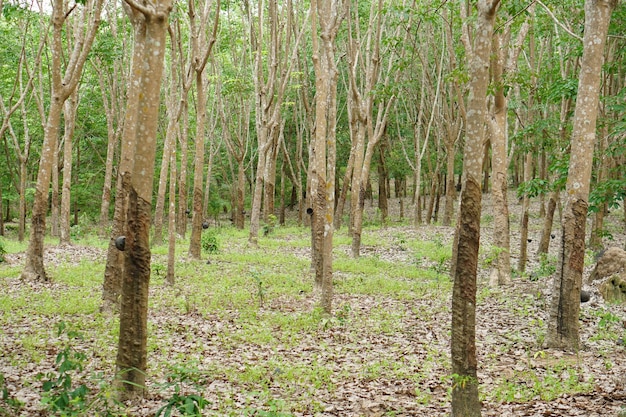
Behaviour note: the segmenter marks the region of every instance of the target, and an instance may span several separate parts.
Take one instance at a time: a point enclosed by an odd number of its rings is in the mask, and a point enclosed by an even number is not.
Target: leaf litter
[[[129,416],[153,416],[174,393],[176,381],[182,393],[198,393],[210,402],[203,415],[348,416],[448,416],[450,411],[449,380],[450,283],[425,290],[416,283],[412,294],[353,294],[340,288],[334,297],[335,315],[324,319],[315,309],[317,293],[308,290],[295,295],[268,294],[267,302],[257,308],[232,306],[212,312],[202,308],[203,296],[194,303],[173,302],[172,289],[153,279],[149,314],[148,391],[146,398],[125,404],[124,413]],[[618,336],[625,337],[626,307],[604,303],[597,294],[581,307],[581,351],[568,353],[543,348],[549,297],[548,277],[534,282],[517,277],[510,287],[488,289],[488,267],[480,266],[477,314],[477,339],[480,388],[484,416],[619,416],[626,404],[626,351]],[[62,319],[85,335],[71,342],[74,348],[86,354],[88,360],[74,378],[75,383],[84,383],[97,392],[93,376],[100,371],[110,383],[115,369],[118,319],[94,312],[60,317],[32,314],[37,308],[23,308],[44,293],[61,300],[71,287],[64,283],[34,283],[21,281],[16,277],[5,277],[2,283],[5,295],[2,302],[16,307],[7,311],[0,330],[0,369],[8,393],[23,403],[19,416],[47,415],[41,403],[42,382],[38,375],[52,371],[63,342],[55,333],[54,325]],[[441,236],[448,246],[454,230],[441,226],[424,225],[417,230],[406,226],[390,226],[366,231],[387,244],[366,246],[362,258],[375,258],[386,264],[414,262],[419,255],[395,242],[400,234],[407,242]],[[88,259],[102,263],[105,251],[75,245],[47,250],[47,265],[63,265]],[[226,274],[237,273],[232,262],[213,262],[211,267]],[[8,266],[21,265],[23,254],[10,254]],[[351,280],[352,272],[337,271],[335,281]],[[293,256],[307,258],[308,249],[295,248]],[[483,228],[482,245],[491,241],[489,228]],[[617,317],[609,328],[602,317]],[[265,256],[282,256],[264,247]],[[298,279],[304,283],[312,278],[305,272]],[[339,245],[337,250],[348,254],[349,247]],[[96,285],[89,289],[97,293],[101,288]],[[422,263],[418,267],[427,269],[430,265]],[[530,260],[529,269],[538,266]]]

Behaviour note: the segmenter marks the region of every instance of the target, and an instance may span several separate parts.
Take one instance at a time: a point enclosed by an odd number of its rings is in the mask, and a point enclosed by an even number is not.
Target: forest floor
[[[0,374],[0,417],[54,415],[44,402],[84,385],[89,389],[85,402],[67,405],[66,415],[102,416],[109,406],[110,415],[151,416],[168,403],[174,407],[201,398],[208,402],[202,416],[408,416],[449,416],[451,381],[449,363],[451,281],[448,268],[454,230],[450,227],[426,224],[416,229],[392,212],[388,223],[381,227],[376,209],[368,207],[361,259],[350,258],[350,239],[345,228],[336,232],[334,253],[335,315],[327,319],[315,308],[317,296],[311,284],[309,234],[303,227],[277,227],[260,241],[259,249],[247,245],[247,233],[229,228],[211,229],[220,250],[196,262],[181,256],[176,266],[176,285],[165,286],[166,247],[155,247],[153,253],[148,350],[147,398],[116,407],[106,405],[115,365],[118,320],[98,312],[106,244],[85,232],[75,245],[60,248],[50,241],[46,251],[46,265],[53,281],[44,284],[19,281],[24,245],[8,242],[7,261],[0,266]],[[581,351],[562,352],[544,348],[551,274],[557,261],[558,222],[548,258],[540,260],[535,257],[541,224],[536,203],[531,210],[529,260],[524,274],[515,274],[511,286],[491,289],[488,282],[492,227],[488,195],[483,206],[477,313],[477,347],[483,416],[625,416],[626,410],[626,306],[607,304],[592,287],[592,300],[581,307]],[[606,245],[624,247],[623,211],[615,210],[606,222],[613,238]],[[519,254],[519,204],[511,198],[512,266],[516,267]],[[54,387],[66,374],[72,377],[67,387]],[[593,266],[593,253],[589,251],[585,278]],[[186,255],[186,243],[182,242],[176,249]],[[77,365],[63,374],[60,365]]]

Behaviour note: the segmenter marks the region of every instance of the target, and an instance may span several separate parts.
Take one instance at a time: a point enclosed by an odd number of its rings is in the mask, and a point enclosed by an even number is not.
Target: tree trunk
[[[208,3],[206,3],[201,16],[201,22],[197,22],[195,17],[194,1],[188,0],[188,11],[191,29],[191,59],[193,72],[195,76],[196,92],[196,126],[193,187],[192,198],[192,228],[189,247],[189,256],[194,259],[201,259],[201,237],[203,220],[203,186],[204,168],[206,104],[207,98],[204,81],[204,71],[214,43],[219,19],[219,12],[216,13],[212,32],[210,39],[206,33],[209,11]],[[219,11],[219,0],[216,7]]]
[[[313,51],[313,60],[315,72],[316,98],[315,112],[316,124],[314,135],[314,153],[311,190],[314,207],[312,225],[315,235],[320,238],[318,257],[315,266],[316,281],[321,287],[320,305],[326,315],[330,315],[332,311],[333,288],[332,275],[333,218],[335,209],[334,201],[336,152],[337,80],[338,74],[335,55],[335,40],[340,22],[338,6],[335,0],[311,0],[311,16]],[[318,21],[322,35],[318,38]]]
[[[64,141],[63,164],[63,174],[60,218],[60,245],[66,245],[70,244],[70,201],[71,197],[73,150],[73,138],[75,129],[77,108],[79,103],[78,94],[78,87],[72,93],[68,99],[64,104]]]
[[[588,207],[588,199],[596,131],[596,121],[598,108],[600,80],[602,69],[603,53],[612,11],[617,4],[617,0],[585,0],[585,23],[583,43],[583,51],[572,133],[570,162],[566,187],[566,203],[563,212],[563,232],[561,241],[559,267],[553,283],[546,342],[549,347],[576,350],[580,347],[579,326],[580,295],[585,253],[585,230]]]
[[[456,194],[454,175],[454,169],[455,155],[454,150],[456,141],[446,140],[446,178],[445,205],[442,223],[445,226],[451,226],[452,218],[454,211],[454,202]]]
[[[136,152],[131,172],[130,189],[126,219],[126,239],[123,247],[124,267],[122,277],[122,291],[120,315],[120,325],[115,384],[120,401],[144,396],[146,389],[145,384],[147,365],[147,319],[151,256],[149,238],[151,218],[152,198],[160,91],[169,15],[173,4],[168,0],[152,5],[149,9],[140,5],[142,12],[125,2],[129,15],[145,14],[141,19],[132,19],[136,25],[145,25],[145,39],[144,43],[137,43],[135,38],[135,49],[142,51],[142,70],[139,75],[134,72],[132,82],[138,82],[140,96],[138,100],[129,100],[131,104],[137,104],[137,120],[138,124],[134,140]]]
[[[120,155],[116,185],[116,193],[114,205],[113,226],[107,252],[107,259],[104,273],[102,303],[101,310],[107,314],[118,309],[122,290],[123,261],[122,254],[116,247],[116,240],[125,238],[126,218],[131,176],[135,154],[135,140],[138,121],[138,113],[141,75],[137,75],[137,80],[129,79],[128,84],[126,110],[124,117],[124,122]],[[143,48],[134,46],[130,74],[141,74],[143,62]],[[144,45],[146,36],[145,25],[139,14],[138,17],[139,21],[133,21],[135,45]]]
[[[529,194],[524,194],[522,202],[522,210],[520,228],[520,252],[518,262],[518,272],[524,273],[527,261],[527,247],[529,242],[528,231],[530,200]],[[529,183],[532,178],[532,168],[533,156],[531,151],[529,150],[525,156],[524,171],[524,182]]]
[[[166,281],[168,285],[175,285],[175,263],[176,259],[175,255],[176,241],[176,189],[177,167],[176,154],[176,143],[171,149],[170,158],[169,200],[168,219],[168,261],[166,277]]]
[[[202,210],[203,200],[204,155],[205,147],[205,125],[206,103],[206,94],[203,87],[204,85],[203,68],[196,72],[197,99],[196,102],[196,126],[193,187],[192,198],[192,219],[191,234],[189,248],[189,256],[194,259],[201,259],[201,239],[203,216]]]
[[[263,218],[265,222],[269,222],[269,216],[275,214],[275,202],[276,170],[278,151],[278,137],[272,137],[270,140],[270,145],[266,157],[265,169],[263,182],[264,186],[264,191]],[[284,127],[284,119],[281,124],[281,132]],[[275,132],[275,134],[281,134],[283,133]]]
[[[99,236],[105,239],[109,224],[109,213],[110,207],[113,176],[113,168],[115,155],[115,151],[121,132],[120,126],[124,123],[118,118],[114,109],[118,108],[117,81],[112,85],[106,86],[105,79],[99,68],[99,63],[93,65],[98,75],[98,80],[105,111],[107,123],[107,151],[105,165],[105,171],[102,194],[102,199],[99,222]],[[109,95],[111,95],[111,100],[109,101]]]
[[[250,221],[250,227],[249,242],[256,247],[258,244],[258,237],[260,224],[261,204],[263,193],[263,174],[265,170],[265,166],[266,158],[265,154],[267,150],[266,144],[262,143],[259,137],[259,147],[254,192],[252,202]]]
[[[241,230],[244,228],[245,224],[244,204],[245,200],[245,187],[246,183],[245,172],[245,167],[243,159],[242,161],[238,161],[237,179],[236,192],[236,206],[234,212],[234,217],[235,227]]]
[[[489,60],[494,22],[499,1],[481,1],[477,5],[478,11],[474,43],[472,49],[466,44],[470,75],[468,113],[464,157],[464,178],[455,241],[457,245],[455,267],[452,273],[454,279],[452,299],[451,358],[453,380],[451,405],[452,409],[452,417],[475,417],[481,415],[481,406],[478,395],[477,363],[475,337],[476,329],[476,281],[480,235],[481,205],[482,194],[480,184],[483,162],[483,140],[486,118],[486,94],[489,81]]]
[[[379,148],[378,173],[379,178],[378,179],[379,190],[378,197],[378,207],[380,211],[381,215],[381,221],[384,225],[388,216],[388,195],[387,180],[388,176],[387,169],[385,164],[385,160],[384,153],[386,147],[381,145]]]
[[[353,173],[354,161],[354,153],[355,152],[351,151],[349,157],[346,168],[346,171],[343,179],[340,193],[337,202],[337,206],[335,211],[334,220],[335,223],[334,226],[336,230],[340,230],[342,223],[342,219],[345,207],[347,197],[350,186]]]
[[[547,254],[549,249],[550,240],[552,239],[552,230],[554,215],[557,204],[557,200],[559,197],[558,191],[553,191],[550,195],[542,229],[541,239],[539,245],[537,254]]]
[[[186,234],[188,218],[188,204],[187,175],[188,153],[188,107],[187,102],[183,103],[182,116],[182,130],[179,135],[180,147],[180,171],[177,183],[178,183],[178,212],[176,226],[177,224],[177,234],[184,238]]]
[[[176,90],[175,83],[173,80],[170,86],[171,90],[167,102],[168,125],[167,126],[165,139],[163,147],[163,153],[159,175],[159,180],[157,192],[157,199],[155,208],[154,223],[153,245],[159,245],[163,243],[163,238],[162,233],[164,217],[165,199],[168,181],[168,177],[170,158],[172,150],[176,147],[176,111],[174,108],[176,100]],[[172,67],[172,73],[176,72]],[[174,198],[171,194],[170,199]]]

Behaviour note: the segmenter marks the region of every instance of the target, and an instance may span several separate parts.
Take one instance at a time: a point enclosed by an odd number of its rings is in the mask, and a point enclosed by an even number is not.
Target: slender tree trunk
[[[342,223],[342,219],[347,197],[348,191],[351,183],[351,179],[353,174],[354,160],[354,152],[351,151],[349,157],[346,168],[346,170],[342,184],[341,190],[339,196],[335,213],[334,218],[335,223],[334,226],[336,230],[340,230]]]
[[[454,175],[455,149],[455,141],[446,140],[446,182],[445,205],[442,223],[445,226],[451,226],[452,218],[454,211],[454,202],[456,194]]]
[[[518,271],[524,273],[527,261],[527,247],[529,242],[528,231],[530,201],[530,197],[525,193],[522,200],[522,210],[520,228],[520,252],[518,260]],[[532,169],[533,155],[529,150],[525,157],[524,170],[524,182],[527,183],[532,179]]]
[[[481,205],[482,194],[480,184],[482,171],[483,141],[486,118],[486,95],[489,78],[489,60],[494,22],[499,1],[480,0],[477,5],[478,11],[474,43],[471,51],[467,50],[470,76],[468,112],[464,158],[464,181],[461,193],[461,200],[455,240],[457,257],[452,275],[454,279],[452,299],[451,356],[453,380],[452,393],[452,417],[475,417],[481,415],[481,406],[478,395],[477,359],[475,338],[476,328],[476,281],[480,235]]]
[[[182,116],[182,131],[179,136],[181,153],[180,160],[180,170],[178,180],[178,208],[177,233],[184,238],[186,234],[188,218],[188,204],[187,199],[188,197],[187,186],[188,142],[188,107],[187,102],[183,103]]]
[[[113,176],[113,169],[115,154],[115,150],[122,130],[114,125],[119,124],[120,126],[123,124],[116,116],[115,108],[117,108],[117,93],[108,91],[109,90],[117,90],[116,82],[108,87],[106,86],[103,74],[96,68],[97,75],[105,110],[107,122],[107,151],[105,165],[105,171],[99,221],[99,236],[105,239],[109,224],[109,214],[111,199]],[[98,68],[98,62],[93,66]],[[111,94],[111,100],[107,97]]]
[[[326,314],[330,315],[332,311],[333,290],[332,275],[333,218],[335,207],[334,203],[336,148],[337,80],[338,74],[335,58],[335,40],[340,22],[337,0],[311,0],[311,16],[313,47],[313,59],[315,71],[316,97],[315,115],[317,121],[314,134],[314,158],[311,162],[313,175],[311,187],[313,206],[313,218],[312,223],[313,233],[320,239],[315,267],[316,281],[321,287],[320,305]],[[318,21],[322,35],[318,37]]]
[[[75,129],[77,108],[79,103],[78,96],[78,87],[72,93],[68,99],[64,104],[64,125],[65,123],[64,136],[63,169],[63,175],[60,218],[60,241],[61,245],[66,245],[70,244],[70,201],[71,197],[73,150],[73,138]]]
[[[602,71],[602,58],[612,12],[617,4],[617,0],[585,0],[585,23],[583,43],[583,52],[572,132],[570,164],[566,186],[566,202],[563,214],[562,228],[563,232],[560,244],[560,260],[556,276],[553,282],[546,343],[550,347],[577,350],[580,346],[579,327],[580,294],[584,265],[585,235],[589,190],[596,132],[596,121],[598,110],[600,79]]]
[[[192,223],[189,250],[189,257],[196,259],[201,259],[201,239],[203,216],[202,209],[203,193],[204,160],[205,140],[205,131],[206,95],[203,88],[203,70],[196,72],[197,99],[196,104],[196,127],[193,188],[192,199]]]
[[[50,221],[51,237],[59,237],[60,233],[60,211],[59,180],[59,167],[60,145],[57,141],[58,148],[54,153],[53,157],[51,177],[51,184]]]
[[[201,22],[196,22],[195,17],[194,2],[190,0],[188,4],[188,12],[191,23],[191,41],[192,65],[196,86],[196,126],[193,187],[192,198],[192,228],[189,247],[189,256],[194,259],[201,259],[201,238],[203,218],[203,184],[204,168],[206,104],[207,98],[204,81],[204,71],[215,40],[215,36],[219,19],[220,0],[217,1],[215,18],[211,38],[205,33],[208,20],[209,8],[209,2],[206,3],[201,16]]]
[[[597,209],[593,217],[592,227],[589,240],[589,247],[593,250],[597,251],[603,248],[602,236],[602,232],[604,228],[604,216],[608,209],[608,205],[604,202]],[[606,139],[609,133],[606,123],[601,132],[602,136],[598,143],[598,153],[600,156],[597,171],[596,183],[600,183],[607,179],[607,175],[609,160],[605,153],[606,147]]]
[[[379,178],[378,180],[379,190],[378,203],[378,207],[381,213],[381,220],[384,225],[388,216],[388,195],[387,180],[388,176],[387,169],[385,163],[385,158],[384,153],[386,148],[382,143],[379,148],[378,173]]]
[[[552,230],[554,215],[557,204],[557,200],[559,199],[559,195],[558,191],[553,191],[550,195],[542,229],[542,232],[537,254],[547,254],[549,249],[550,240],[552,239]]]
[[[175,143],[171,150],[170,157],[169,201],[168,218],[168,261],[166,278],[166,282],[170,285],[175,285],[175,263],[176,259],[175,255],[176,239],[176,180],[177,176],[176,145]]]
[[[244,161],[238,161],[237,174],[236,197],[236,207],[234,211],[235,220],[234,218],[235,226],[240,230],[244,228],[245,224],[244,204],[245,200],[245,185],[246,180],[245,175],[245,168]]]
[[[164,143],[162,160],[159,175],[159,181],[158,185],[156,207],[155,205],[153,245],[159,245],[163,243],[163,238],[162,233],[164,217],[165,197],[168,186],[168,175],[172,149],[176,147],[176,122],[173,109],[175,98],[175,94],[171,92],[168,102],[168,125],[166,131],[166,135]],[[169,87],[175,90],[174,84]],[[173,199],[172,195],[170,195],[169,199]],[[168,226],[169,228],[169,219]]]
[[[265,170],[265,166],[266,158],[265,154],[267,151],[267,143],[262,143],[259,137],[259,147],[257,163],[255,183],[250,218],[250,229],[249,242],[256,247],[258,244],[258,237],[260,224],[261,204],[263,193],[263,174]]]

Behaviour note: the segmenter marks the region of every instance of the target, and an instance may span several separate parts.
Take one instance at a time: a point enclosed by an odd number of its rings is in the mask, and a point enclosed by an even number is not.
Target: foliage
[[[168,376],[168,382],[163,384],[162,387],[174,387],[174,392],[164,405],[156,412],[155,417],[170,417],[173,411],[177,410],[184,416],[202,416],[202,410],[210,403],[200,395],[191,393],[187,394],[185,389],[190,383],[195,390],[200,389],[200,384],[204,383],[202,372],[198,370],[194,363],[187,366],[173,366],[171,372]]]
[[[56,359],[57,371],[39,375],[39,378],[44,380],[42,401],[48,410],[54,413],[58,413],[64,415],[78,415],[85,408],[88,389],[85,384],[81,384],[76,387],[72,385],[72,374],[82,371],[84,363],[86,359],[86,355],[72,347],[69,342],[73,339],[78,339],[83,338],[81,334],[72,330],[68,330],[65,322],[62,321],[57,324],[57,337],[65,336],[67,339],[64,347],[57,355]]]
[[[544,401],[551,401],[568,392],[588,392],[593,390],[593,381],[585,382],[582,376],[583,371],[577,367],[573,367],[564,362],[558,362],[542,372],[522,371],[515,371],[512,377],[506,379],[494,390],[487,395],[492,398],[498,401],[507,402],[524,402],[539,398]]]
[[[555,273],[556,271],[557,258],[553,255],[549,255],[545,253],[541,253],[539,256],[539,266],[531,273],[529,277],[531,281],[536,281],[544,277],[548,277]]]
[[[493,264],[498,258],[501,253],[505,251],[505,248],[499,247],[494,245],[489,248],[488,252],[483,261],[485,267],[491,267]]]
[[[214,228],[206,231],[202,234],[201,241],[201,246],[204,252],[210,254],[214,254],[219,252],[220,248],[220,244],[217,236],[217,232]]]
[[[538,195],[547,193],[550,189],[550,185],[548,181],[544,179],[539,178],[535,178],[531,180],[520,184],[517,190],[517,197],[520,198],[526,196],[530,198],[537,197]]]
[[[85,383],[76,385],[72,380],[72,376],[82,372],[87,356],[72,345],[72,341],[79,341],[83,339],[82,333],[74,330],[70,330],[64,321],[60,321],[57,325],[57,337],[64,339],[64,346],[57,355],[55,363],[57,367],[56,372],[49,372],[45,374],[39,373],[37,377],[43,381],[42,402],[48,411],[56,415],[60,415],[64,417],[91,415],[105,417],[118,415],[117,410],[121,404],[113,396],[111,387],[104,379],[101,373],[96,375],[93,379],[97,384],[99,389],[93,396],[89,397],[90,390]]]
[[[4,238],[0,237],[0,263],[4,262],[5,260],[5,256],[7,252]]]
[[[263,228],[263,235],[266,236],[272,233],[273,232],[277,222],[277,217],[273,214],[269,214],[267,220],[263,225],[262,230]]]
[[[603,209],[605,204],[612,209],[618,208],[621,202],[625,201],[626,197],[626,178],[622,178],[618,179],[615,179],[603,181],[595,185],[591,191],[589,197],[589,211],[593,213],[597,212],[602,209]]]
[[[265,299],[266,293],[266,288],[262,280],[259,272],[255,270],[251,270],[250,274],[255,284],[255,289],[256,289],[255,293],[259,303],[259,307],[263,307]]]

